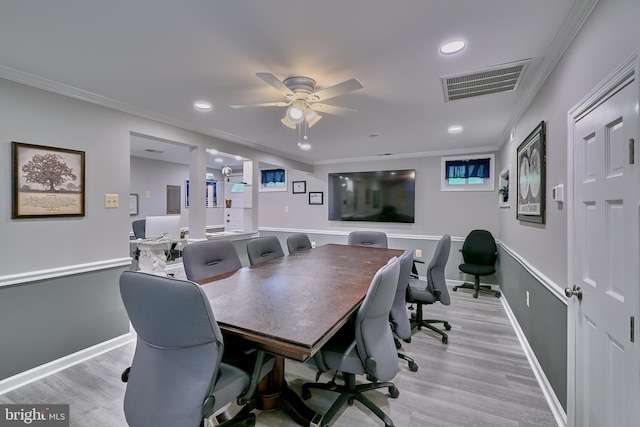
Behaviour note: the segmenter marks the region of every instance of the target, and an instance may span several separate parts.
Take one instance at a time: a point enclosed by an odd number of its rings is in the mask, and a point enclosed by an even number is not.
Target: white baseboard
[[[567,427],[567,415],[559,401],[545,374],[528,342],[524,333],[520,327],[518,322],[507,301],[503,295],[501,299],[503,306],[521,345],[537,380],[542,390],[544,396],[552,412],[558,427]]]
[[[128,333],[72,354],[63,357],[0,381],[0,395],[28,384],[87,360],[131,342],[135,339],[135,334]]]

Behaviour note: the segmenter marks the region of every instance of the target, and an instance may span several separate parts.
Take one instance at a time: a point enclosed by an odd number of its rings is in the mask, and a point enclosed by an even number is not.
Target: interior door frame
[[[567,231],[568,265],[568,275],[567,286],[572,287],[574,283],[574,258],[575,254],[574,241],[575,234],[574,185],[574,125],[582,118],[631,81],[635,80],[636,99],[640,101],[640,85],[637,80],[640,75],[640,50],[636,52],[593,89],[568,112],[567,121],[567,191],[566,195],[568,226]],[[575,341],[576,333],[576,321],[578,302],[577,298],[568,298],[567,311],[567,400],[567,426],[575,427],[576,409],[576,375],[575,371],[576,351]],[[640,298],[636,302],[636,312],[640,311]],[[640,142],[640,137],[638,129],[636,129],[636,141]]]

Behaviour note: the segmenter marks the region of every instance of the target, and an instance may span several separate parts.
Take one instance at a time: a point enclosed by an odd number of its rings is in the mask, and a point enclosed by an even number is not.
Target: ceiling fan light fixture
[[[281,119],[281,123],[288,127],[288,128],[295,129],[297,125],[289,119],[288,115],[286,115]]]
[[[292,122],[296,124],[301,123],[304,119],[304,113],[305,107],[304,102],[296,101],[287,109],[286,117]]]
[[[311,144],[307,142],[298,142],[298,147],[302,150],[306,151],[311,149]]]
[[[307,123],[309,128],[310,128],[320,120],[323,117],[319,115],[314,111],[310,109],[305,113],[305,119]]]

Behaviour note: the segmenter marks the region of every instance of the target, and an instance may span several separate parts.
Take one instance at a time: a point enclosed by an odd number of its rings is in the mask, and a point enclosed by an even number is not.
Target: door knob
[[[580,301],[582,298],[582,292],[581,288],[574,285],[573,288],[566,288],[565,291],[565,295],[569,298],[573,296],[576,296]]]

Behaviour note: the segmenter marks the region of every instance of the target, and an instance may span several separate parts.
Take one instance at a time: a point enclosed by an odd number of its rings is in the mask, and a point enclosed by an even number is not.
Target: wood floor
[[[410,372],[405,361],[399,361],[400,371],[394,381],[400,392],[398,399],[391,399],[385,390],[368,392],[368,396],[386,412],[397,427],[551,427],[557,425],[499,300],[495,297],[482,295],[477,299],[473,299],[469,290],[450,292],[453,303],[449,306],[436,305],[427,307],[426,316],[448,320],[452,325],[448,345],[442,344],[439,337],[429,331],[414,331],[411,343],[403,343],[402,351],[414,358],[420,369],[416,372]],[[134,348],[132,343],[0,396],[0,403],[69,403],[72,427],[126,427],[122,407],[125,385],[120,380],[120,374],[130,363]],[[334,426],[382,426],[381,422],[357,403],[347,408],[335,419]],[[313,381],[316,372],[310,366],[287,360],[286,365],[286,377],[290,387],[298,392],[305,381]],[[271,427],[297,425],[278,410],[257,413],[257,425]],[[336,394],[324,391],[315,391],[307,404],[321,413],[331,405]],[[329,381],[328,375],[323,375],[321,381]]]

